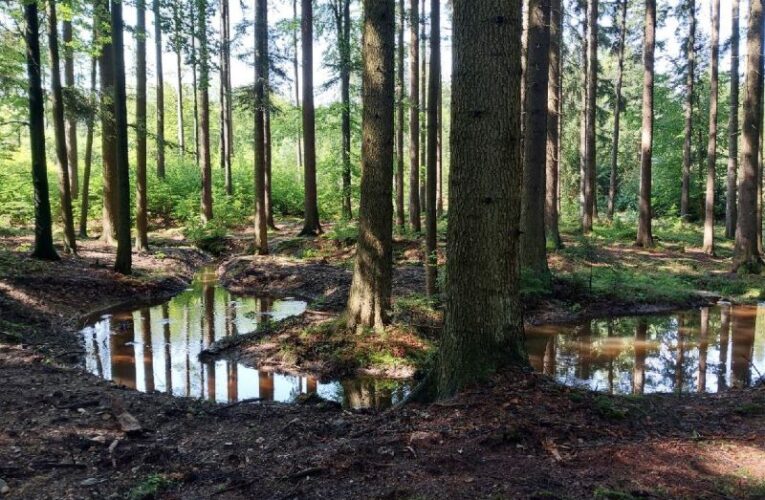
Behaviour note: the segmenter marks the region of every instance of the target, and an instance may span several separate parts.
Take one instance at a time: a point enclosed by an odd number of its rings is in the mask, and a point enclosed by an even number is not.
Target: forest
[[[0,498],[378,498],[382,499],[501,498],[515,499],[765,498],[765,258],[763,173],[765,160],[765,23],[760,0],[0,0]]]

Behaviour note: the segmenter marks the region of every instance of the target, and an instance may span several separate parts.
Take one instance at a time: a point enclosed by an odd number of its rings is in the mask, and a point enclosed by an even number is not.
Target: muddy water
[[[85,365],[89,372],[122,385],[144,392],[160,391],[182,397],[190,397],[225,403],[251,398],[261,398],[268,401],[292,402],[301,394],[314,393],[352,408],[386,408],[405,396],[404,389],[390,382],[364,378],[339,381],[321,381],[315,378],[263,371],[238,363],[223,360],[207,363],[200,362],[199,353],[216,340],[254,331],[262,321],[276,321],[305,312],[306,303],[298,300],[273,300],[268,298],[236,297],[217,284],[214,268],[206,268],[199,273],[189,289],[161,305],[107,315],[81,331],[86,352]]]
[[[579,324],[530,327],[526,331],[530,360],[534,368],[551,376],[562,383],[616,394],[716,392],[732,388],[748,387],[760,380],[765,372],[765,304],[758,307],[723,305],[661,316],[620,318],[586,321]]]

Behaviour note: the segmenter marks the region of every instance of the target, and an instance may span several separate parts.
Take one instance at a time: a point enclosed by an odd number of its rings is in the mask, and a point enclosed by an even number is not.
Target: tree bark
[[[615,89],[615,98],[614,121],[612,149],[608,204],[607,209],[607,218],[612,221],[615,211],[616,199],[618,192],[618,158],[620,143],[620,122],[622,107],[622,94],[624,71],[624,64],[626,41],[627,0],[620,0],[621,21],[619,27],[619,41],[617,69],[617,77]]]
[[[294,55],[293,64],[295,87],[295,104],[297,108],[301,108],[300,94],[301,90],[300,85],[299,50],[298,39],[298,29],[293,29],[293,41]],[[298,166],[301,171],[303,170],[302,135],[302,124],[301,122],[297,140],[297,154]],[[298,20],[297,0],[293,0],[293,22],[297,24]]]
[[[444,196],[443,189],[443,106],[443,77],[441,74],[439,82],[439,91],[438,120],[438,144],[437,159],[438,167],[437,178],[438,176],[437,187],[438,191],[437,196],[437,213],[438,217],[443,216],[444,210],[444,204],[443,200]]]
[[[268,62],[267,57],[267,39],[268,31],[266,18],[267,8],[267,0],[256,0],[255,9],[255,95],[256,101],[254,126],[255,160],[254,170],[255,176],[255,247],[258,255],[268,255],[267,219],[266,202],[266,162],[264,105],[265,107],[265,80]]]
[[[69,110],[65,110],[65,124],[67,155],[67,161],[69,170],[70,190],[72,199],[77,199],[79,195],[78,150],[77,137],[77,120],[75,115]],[[71,19],[67,19],[63,23],[64,61],[64,83],[68,93],[73,93],[75,89],[74,55],[72,45],[73,32]]]
[[[514,364],[528,365],[524,341],[521,307],[519,297],[519,267],[517,257],[521,202],[520,194],[522,173],[520,124],[521,50],[521,5],[515,0],[453,0],[453,75],[450,189],[447,254],[446,316],[436,372],[439,397],[446,398],[467,385],[485,378],[497,369]]]
[[[690,19],[689,34],[686,42],[687,72],[685,111],[685,121],[682,178],[681,189],[681,193],[680,214],[682,219],[688,220],[690,216],[690,180],[692,160],[693,111],[695,76],[695,69],[696,51],[695,47],[696,39],[696,5],[695,0],[687,0],[687,8]]]
[[[396,174],[395,178],[396,186],[396,222],[400,230],[404,230],[405,224],[404,193],[404,174],[405,162],[404,157],[405,153],[404,136],[404,101],[406,97],[404,74],[405,60],[405,48],[404,41],[405,21],[406,17],[404,0],[398,0],[398,8],[399,24],[397,32],[397,58],[396,77],[397,107],[396,122],[397,126],[396,133]]]
[[[99,38],[103,39],[99,60],[101,133],[102,140],[103,192],[102,240],[109,245],[114,245],[117,237],[117,212],[116,149],[116,128],[114,112],[114,75],[113,62],[112,33],[110,32],[99,33]],[[95,6],[97,23],[100,27],[111,30],[111,23],[108,0],[98,0]]]
[[[549,69],[547,103],[546,186],[545,190],[544,223],[547,239],[555,249],[559,249],[563,246],[559,230],[559,215],[557,205],[560,162],[559,152],[560,146],[560,124],[561,120],[560,109],[560,102],[562,95],[561,76],[562,78],[561,65],[562,22],[563,13],[561,0],[552,0],[550,6],[550,32]]]
[[[342,27],[342,38],[341,45],[342,49],[341,76],[341,92],[343,108],[342,119],[343,151],[343,215],[348,221],[353,215],[351,201],[351,111],[350,88],[351,64],[351,45],[350,32],[351,28],[350,5],[350,0],[343,0]]]
[[[737,189],[738,165],[739,115],[739,44],[740,0],[732,0],[732,30],[730,42],[731,52],[730,85],[729,143],[729,151],[727,167],[726,206],[726,238],[735,239],[737,212]]]
[[[707,165],[704,236],[702,250],[709,255],[715,255],[714,234],[715,216],[714,212],[716,164],[717,158],[717,130],[719,83],[719,37],[720,15],[720,0],[712,0],[712,19],[710,70],[710,99],[709,132],[707,152]]]
[[[136,0],[137,17],[136,30],[136,69],[137,73],[136,96],[136,192],[136,240],[135,247],[137,251],[142,252],[148,251],[147,222],[147,175],[146,171],[147,163],[147,96],[146,87],[147,83],[146,60],[146,35],[145,12],[145,0]]]
[[[418,0],[410,0],[410,86],[409,99],[410,103],[409,152],[410,159],[409,180],[409,221],[411,228],[414,232],[421,232],[421,227],[419,186],[420,146],[420,73],[419,11]]]
[[[197,24],[197,36],[199,44],[199,86],[197,91],[199,106],[199,150],[202,179],[201,213],[202,221],[206,223],[212,220],[213,216],[212,181],[211,155],[210,148],[210,119],[209,90],[210,82],[209,75],[210,69],[207,24],[207,0],[197,0],[198,13]]]
[[[420,7],[420,36],[419,40],[420,44],[420,62],[421,66],[420,73],[420,116],[419,125],[420,138],[419,142],[420,148],[420,152],[419,159],[420,163],[418,171],[420,196],[419,197],[421,214],[425,214],[427,209],[426,182],[427,154],[427,106],[428,102],[427,87],[428,79],[427,38],[428,36],[426,27],[427,23],[426,0],[421,0]]]
[[[762,27],[762,0],[750,0],[747,39],[747,56],[746,91],[744,103],[744,118],[742,130],[742,158],[738,192],[739,201],[733,263],[735,270],[746,272],[759,272],[762,266],[762,260],[758,250],[757,231],[757,218],[756,214],[758,206],[757,193],[758,175],[758,152],[760,148],[761,126],[758,109],[762,104],[762,96],[759,91],[763,83],[762,66],[763,32]]]
[[[42,86],[41,58],[39,40],[39,15],[37,2],[25,2],[24,7],[24,34],[26,46],[26,60],[28,80],[30,140],[32,171],[32,178],[34,190],[35,225],[35,238],[32,256],[37,259],[50,260],[60,260],[53,245],[51,208],[50,207],[45,148],[44,101]]]
[[[76,254],[76,244],[72,206],[66,139],[63,94],[60,76],[57,17],[55,0],[48,0],[47,4],[48,24],[48,40],[51,80],[51,102],[55,139],[55,146],[59,179],[59,185],[61,212],[64,231],[64,246],[65,252],[71,252]]]
[[[186,146],[185,141],[184,108],[183,97],[184,99],[183,84],[182,38],[183,28],[182,15],[180,9],[180,0],[175,0],[173,4],[174,34],[173,46],[176,58],[177,88],[177,137],[179,148],[179,155],[184,158]]]
[[[267,227],[274,230],[278,230],[274,220],[272,190],[272,145],[271,122],[271,114],[270,109],[266,109],[264,114],[265,166],[265,201],[266,211]]]
[[[550,0],[530,0],[528,15],[528,54],[526,66],[526,84],[524,121],[523,188],[521,218],[520,261],[522,267],[547,283],[550,278],[546,255],[546,240],[544,219],[545,207],[547,137],[548,125],[548,102],[550,31]]]
[[[349,327],[353,329],[373,328],[378,331],[383,330],[389,318],[391,303],[392,249],[392,173],[394,133],[394,85],[395,17],[393,0],[363,0],[363,37],[362,46],[363,58],[362,81],[362,159],[361,192],[359,211],[359,235],[352,283],[349,296],[347,315]]]
[[[221,34],[222,38],[221,55],[221,87],[222,147],[222,158],[225,181],[225,191],[228,196],[233,195],[232,174],[233,136],[233,126],[231,97],[232,91],[231,86],[230,27],[229,0],[221,0]]]
[[[157,129],[156,133],[157,139],[157,174],[160,179],[164,179],[165,175],[165,131],[164,86],[162,56],[162,32],[161,19],[160,0],[153,0],[155,51],[155,58],[157,85],[156,105],[157,107]]]
[[[194,155],[195,153],[195,165],[198,170],[200,167],[200,129],[199,122],[200,118],[199,114],[198,69],[197,50],[196,43],[197,21],[196,22],[197,9],[193,5],[189,12],[190,19],[191,43],[191,58],[192,80],[193,110],[193,119],[195,146]]]
[[[597,55],[598,45],[598,0],[588,0],[587,7],[588,26],[587,49],[587,96],[586,119],[586,155],[585,159],[586,177],[587,182],[585,188],[586,212],[583,224],[586,232],[591,231],[593,222],[597,215],[597,195],[596,182],[597,178],[596,123],[598,71],[598,59]]]
[[[87,127],[82,187],[79,233],[80,238],[88,238],[87,226],[89,207],[90,180],[91,174],[93,154],[93,143],[95,112],[88,115],[86,126]],[[97,59],[94,55],[91,60],[91,68],[90,79],[91,83],[89,101],[94,110],[97,103],[97,99],[96,95],[97,89],[97,78],[96,74],[97,66]],[[94,38],[97,36],[94,29]]]
[[[303,75],[303,107],[302,112],[304,143],[304,224],[300,236],[315,236],[322,233],[319,218],[317,195],[316,166],[315,110],[314,102],[313,73],[313,5],[312,0],[301,0],[301,34],[303,65],[302,71]]]
[[[652,186],[653,121],[654,117],[653,103],[654,99],[654,62],[656,19],[656,0],[645,0],[644,47],[644,75],[642,109],[642,131],[639,206],[639,218],[636,245],[646,248],[653,246],[652,225],[652,210],[651,206]]]
[[[427,159],[426,180],[427,184],[426,195],[426,236],[425,241],[426,293],[430,296],[436,295],[437,289],[437,268],[438,264],[437,243],[437,216],[438,150],[438,110],[440,103],[441,48],[440,39],[440,0],[431,0],[430,9],[430,66],[428,87],[427,132]]]

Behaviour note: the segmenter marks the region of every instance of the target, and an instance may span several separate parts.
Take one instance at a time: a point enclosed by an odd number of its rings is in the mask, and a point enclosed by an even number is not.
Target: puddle
[[[765,304],[756,307],[723,305],[659,316],[614,318],[588,321],[577,324],[527,327],[526,332],[530,361],[534,369],[549,375],[564,384],[617,394],[716,392],[728,389],[748,387],[758,382],[765,374]]]
[[[406,388],[399,383],[367,378],[322,382],[315,378],[268,372],[225,360],[204,363],[199,360],[199,353],[217,339],[252,332],[263,321],[277,321],[303,313],[308,305],[304,301],[234,296],[218,284],[214,268],[205,268],[197,274],[190,288],[161,305],[107,315],[81,331],[85,348],[85,366],[88,371],[101,377],[142,392],[159,391],[181,397],[190,397],[225,403],[254,398],[280,402],[293,402],[300,394],[315,393],[326,399],[336,401],[349,408],[388,408],[406,395]]]

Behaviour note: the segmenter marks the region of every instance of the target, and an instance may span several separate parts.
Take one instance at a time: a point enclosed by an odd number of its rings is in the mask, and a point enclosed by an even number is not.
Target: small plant
[[[174,482],[161,474],[153,474],[129,491],[128,496],[131,500],[145,500],[157,498],[157,495],[169,488]]]

